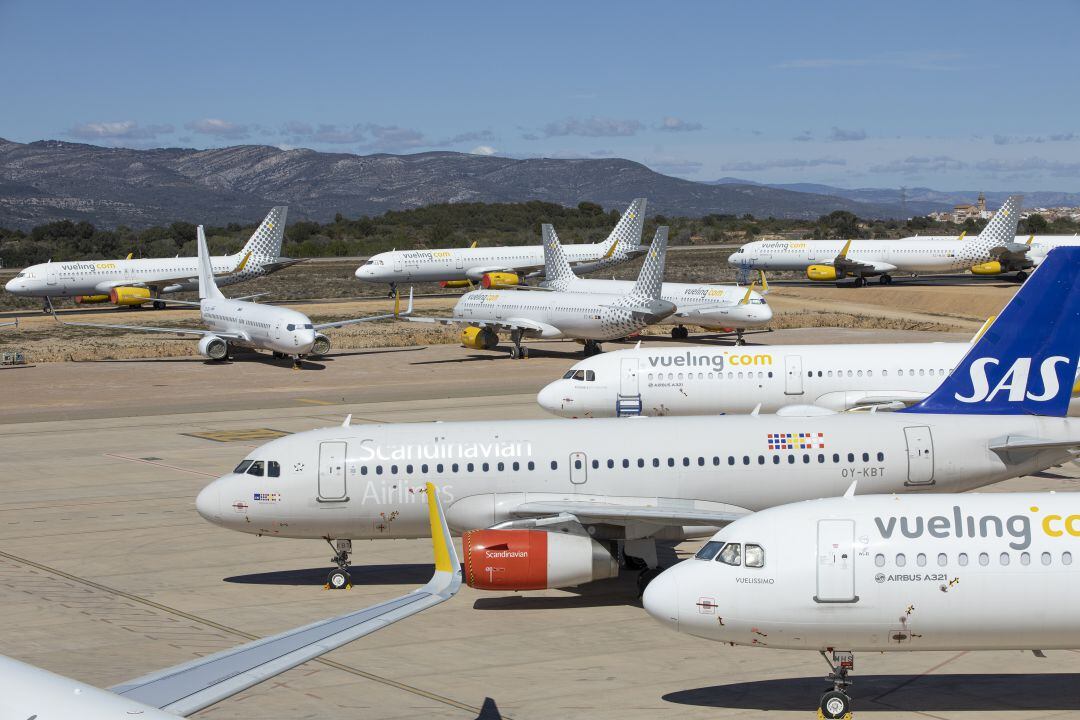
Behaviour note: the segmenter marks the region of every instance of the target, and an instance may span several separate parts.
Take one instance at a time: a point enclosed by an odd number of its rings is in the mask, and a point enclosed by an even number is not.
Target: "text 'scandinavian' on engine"
[[[166,304],[162,297],[171,293],[195,290],[198,286],[198,263],[195,257],[132,259],[130,254],[127,259],[94,261],[52,262],[30,266],[19,273],[4,286],[7,291],[19,296],[48,298],[71,297],[79,304],[109,303],[119,306],[138,306],[151,302],[155,308],[163,308]],[[301,261],[280,257],[288,207],[273,208],[240,251],[234,255],[211,257],[210,264],[218,286],[225,286],[264,276]]]
[[[490,290],[517,286],[525,276],[542,268],[544,261],[543,246],[476,247],[475,241],[471,247],[427,250],[395,250],[374,255],[355,271],[359,281],[389,284],[393,293],[397,283],[439,281],[446,287],[467,288],[477,283]],[[575,263],[579,272],[588,272],[612,267],[641,255],[646,250],[641,245],[642,229],[645,217],[646,198],[633,200],[605,242],[569,245],[566,250],[570,261]]]
[[[301,432],[263,444],[197,495],[196,509],[208,521],[232,530],[261,536],[333,541],[342,571],[347,568],[354,539],[415,538],[428,532],[416,491],[430,481],[444,499],[451,528],[464,536],[467,583],[479,588],[510,591],[578,585],[615,575],[620,554],[641,558],[650,569],[663,565],[667,544],[712,534],[714,530],[753,512],[793,501],[840,495],[856,478],[867,493],[958,492],[1042,471],[1075,459],[1080,448],[1080,422],[1065,416],[1077,368],[1076,326],[1080,316],[1080,290],[1075,281],[1080,248],[1054,250],[948,376],[920,403],[896,412],[839,413],[817,406],[791,405],[774,414],[589,420],[586,424],[562,419],[350,425]]]
[[[672,338],[686,338],[689,334],[685,324],[700,326],[713,331],[736,332],[736,345],[743,345],[743,329],[764,326],[772,319],[772,313],[762,293],[756,292],[754,284],[747,288],[731,285],[679,283],[664,282],[661,289],[661,298],[675,305],[677,311],[657,324],[674,325],[671,331]],[[561,292],[622,294],[631,291],[633,281],[580,278],[574,271],[552,225],[544,223],[542,230],[545,252],[545,278],[540,286]],[[767,293],[767,283],[762,272],[762,291]]]
[[[143,720],[166,720],[189,716],[344,645],[453,598],[461,586],[461,566],[435,490],[431,485],[416,489],[427,514],[435,561],[435,571],[429,583],[406,595],[330,619],[320,621],[146,675],[104,690],[0,655],[0,706],[4,718],[18,719],[111,720],[134,717]]]
[[[331,340],[321,331],[353,324],[397,317],[412,313],[413,299],[410,291],[408,310],[399,314],[395,299],[395,313],[332,322],[315,324],[304,314],[287,308],[253,302],[243,299],[228,299],[220,292],[213,275],[203,227],[199,225],[197,267],[199,302],[172,301],[198,308],[204,328],[156,327],[62,321],[54,311],[53,316],[64,325],[120,331],[134,331],[199,337],[199,353],[213,361],[227,360],[234,348],[271,351],[278,358],[294,358],[294,367],[300,368],[302,359],[310,355],[323,355],[330,351]]]
[[[661,298],[662,280],[668,233],[668,227],[661,227],[657,231],[636,281],[602,292],[569,292],[540,288],[521,288],[510,290],[478,290],[467,293],[456,303],[452,317],[408,317],[410,321],[464,326],[461,332],[462,345],[470,349],[491,350],[499,345],[499,333],[508,333],[513,344],[510,352],[511,358],[528,358],[528,348],[522,346],[522,340],[529,338],[552,339],[568,338],[583,341],[585,356],[601,353],[601,342],[624,338],[671,315],[676,309],[674,304]]]
[[[1080,590],[1080,496],[1075,493],[1011,493],[854,496],[854,483],[844,496],[776,507],[736,521],[712,537],[693,558],[664,571],[644,590],[643,605],[649,614],[672,630],[732,645],[820,652],[833,667],[833,688],[820,697],[821,715],[827,718],[851,717],[848,690],[855,652],[1016,650],[1039,651],[1080,648],[1080,620],[1074,602]],[[1003,438],[988,450],[1004,454],[1035,453],[1049,446]],[[964,693],[962,678],[955,683]]]
[[[1023,196],[1010,196],[976,237],[913,237],[890,240],[886,239],[759,241],[747,243],[729,257],[729,264],[743,269],[801,271],[812,281],[838,282],[847,280],[862,287],[870,277],[878,277],[881,284],[890,284],[895,273],[916,275],[970,271],[979,274],[993,274],[1003,272],[1017,263],[1027,269],[1032,264],[1024,259],[1029,248],[1015,237]]]

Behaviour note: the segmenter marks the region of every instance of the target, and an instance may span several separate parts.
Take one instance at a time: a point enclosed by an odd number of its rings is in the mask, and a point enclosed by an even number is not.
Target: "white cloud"
[[[496,154],[496,150],[494,147],[487,145],[480,145],[474,148],[469,152],[472,154],[483,155],[488,156]]]
[[[658,130],[668,132],[690,132],[702,130],[704,126],[700,123],[687,121],[673,116],[666,116],[656,128]]]
[[[548,123],[543,129],[544,136],[548,138],[570,136],[593,137],[605,137],[632,136],[644,129],[644,125],[639,121],[598,117],[580,118],[567,118],[562,121]],[[536,136],[532,136],[525,139],[531,139]]]
[[[867,135],[865,131],[861,129],[855,130],[848,130],[833,126],[829,136],[829,140],[841,142],[848,141],[861,141],[866,139]]]
[[[220,119],[212,118],[206,118],[186,123],[184,127],[189,130],[196,133],[215,136],[226,139],[243,139],[248,138],[254,126],[234,123]]]
[[[137,122],[130,120],[123,121],[101,122],[90,122],[77,124],[67,131],[67,135],[83,139],[108,139],[139,140],[154,139],[159,135],[172,134],[176,129],[170,124],[139,126]]]

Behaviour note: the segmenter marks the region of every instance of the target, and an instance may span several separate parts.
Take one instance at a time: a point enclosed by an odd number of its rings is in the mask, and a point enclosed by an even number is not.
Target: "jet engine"
[[[990,261],[971,267],[971,272],[976,275],[996,275],[1004,272],[1001,261]]]
[[[321,333],[317,333],[315,339],[312,349],[311,354],[317,356],[321,356],[327,354],[331,348],[331,343],[330,339]]]
[[[445,280],[439,282],[440,287],[451,289],[471,287],[472,283],[467,280],[451,280],[447,281]]]
[[[108,297],[111,303],[118,306],[137,306],[151,301],[151,295],[150,290],[146,288],[128,287],[118,287],[110,289]]]
[[[492,272],[483,274],[481,281],[482,288],[489,289],[508,289],[516,287],[520,281],[519,276],[515,273]]]
[[[203,355],[211,360],[217,361],[224,360],[228,355],[228,342],[222,338],[212,335],[208,335],[201,338],[198,345],[198,351]]]
[[[807,276],[810,280],[817,281],[834,281],[838,279],[838,275],[835,267],[827,265],[810,265],[806,271]]]
[[[498,346],[499,340],[497,333],[489,328],[475,327],[471,326],[464,328],[461,332],[461,342],[464,347],[474,349],[491,350]]]
[[[587,536],[537,530],[473,530],[462,535],[466,583],[471,587],[484,590],[528,590],[569,587],[617,576],[619,570],[618,561],[604,545]]]
[[[109,302],[110,298],[110,295],[79,295],[74,298],[76,304],[92,304]]]

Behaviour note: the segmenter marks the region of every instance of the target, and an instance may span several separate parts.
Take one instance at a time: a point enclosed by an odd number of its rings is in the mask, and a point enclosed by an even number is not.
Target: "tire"
[[[347,572],[340,570],[334,570],[328,575],[326,584],[328,589],[336,590],[347,589],[351,586],[351,576]]]
[[[851,698],[841,691],[836,690],[832,690],[823,694],[820,701],[819,707],[822,717],[832,720],[838,720],[848,715],[851,710]]]
[[[166,306],[165,302],[159,300],[155,300],[152,305],[154,310],[163,310]]]
[[[859,276],[855,282],[855,287],[860,288],[867,286],[867,281],[865,277]]]
[[[510,359],[519,359],[520,355],[520,351],[516,345],[512,345],[510,348]]]
[[[745,339],[741,338],[736,339],[736,340],[734,344],[737,346],[744,346],[746,343]]]
[[[522,347],[521,354],[521,359],[528,359],[529,357],[529,349],[526,347]]]
[[[1026,272],[1022,271],[1018,271],[1013,279],[1017,283],[1024,283],[1028,276]]]
[[[884,274],[879,277],[879,284],[884,285],[892,285],[892,278],[889,274]]]

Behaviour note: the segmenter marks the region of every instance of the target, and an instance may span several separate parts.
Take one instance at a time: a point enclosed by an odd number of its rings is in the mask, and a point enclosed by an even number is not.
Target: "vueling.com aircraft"
[[[856,414],[835,412],[815,406],[791,406],[775,414],[591,420],[586,424],[558,419],[337,426],[294,434],[257,447],[230,473],[210,483],[197,497],[196,508],[207,521],[253,535],[330,540],[340,567],[330,584],[345,583],[353,539],[422,537],[428,531],[417,491],[431,481],[444,500],[451,529],[464,534],[467,582],[474,587],[507,591],[578,585],[617,574],[619,553],[643,559],[651,569],[660,566],[657,544],[710,535],[718,528],[756,511],[797,500],[838,496],[857,478],[865,492],[957,492],[1037,472],[1073,460],[1080,446],[1080,421],[1065,417],[1077,366],[1080,289],[1074,281],[1080,261],[1080,248],[1056,249],[1012,299],[997,320],[929,397],[905,411]]]
[[[155,309],[166,307],[162,295],[197,289],[197,258],[190,257],[132,259],[129,254],[128,259],[96,261],[52,262],[31,266],[18,273],[4,288],[17,296],[49,298],[70,297],[80,304],[109,303],[120,306],[136,306],[152,302]],[[273,208],[240,251],[234,255],[211,257],[211,264],[218,286],[235,284],[266,275],[299,262],[280,256],[287,212],[287,206]]]

